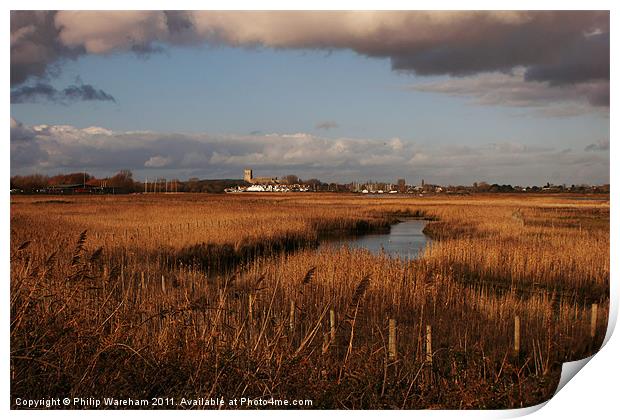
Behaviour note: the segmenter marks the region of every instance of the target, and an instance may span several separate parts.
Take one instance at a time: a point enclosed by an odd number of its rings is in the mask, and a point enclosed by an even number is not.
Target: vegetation
[[[10,178],[11,193],[40,194],[70,194],[76,192],[82,194],[88,193],[115,194],[154,192],[224,193],[228,188],[247,187],[251,185],[242,179],[201,179],[194,177],[184,181],[177,179],[155,178],[145,179],[148,183],[133,179],[131,170],[123,169],[113,176],[99,179],[87,173],[82,172],[56,175],[52,177],[36,174],[23,176],[18,174]],[[383,182],[370,182],[362,184],[356,182],[345,184],[333,182],[327,183],[315,178],[302,180],[292,173],[281,178],[289,185],[302,184],[308,187],[308,191],[317,192],[337,192],[342,193],[361,192],[365,189],[370,193],[375,193],[380,190],[386,192],[393,190],[403,193],[414,194],[432,194],[467,195],[475,193],[543,193],[547,194],[562,193],[608,195],[610,191],[610,184],[598,185],[553,185],[547,182],[544,186],[529,186],[525,187],[508,185],[490,184],[486,182],[474,182],[472,186],[456,185],[442,185],[424,184],[420,186],[406,185],[404,178],[399,186]],[[82,185],[99,188],[90,188],[86,191],[63,190],[58,188],[64,185]]]
[[[269,195],[149,195],[135,196],[63,197],[63,201],[23,195],[11,199],[11,393],[14,397],[196,397],[313,399],[313,408],[507,408],[537,404],[551,397],[559,379],[561,362],[587,357],[602,345],[609,305],[609,202],[580,200],[568,195],[519,195],[415,198],[401,197],[368,197],[321,194]],[[429,219],[425,232],[434,239],[419,258],[410,262],[361,250],[316,248],[318,241],[334,235],[357,234],[386,229],[399,218],[414,216]],[[520,318],[519,351],[515,351],[515,315]],[[598,304],[598,316],[591,335],[591,304]],[[395,325],[395,351],[390,351],[389,322]]]
[[[133,181],[133,173],[129,170],[123,169],[113,176],[108,178],[98,179],[87,173],[81,172],[65,174],[61,174],[51,177],[38,174],[23,176],[18,175],[11,177],[10,182],[11,189],[25,193],[49,192],[49,187],[63,185],[106,186],[118,193],[127,193],[143,191],[143,183]]]

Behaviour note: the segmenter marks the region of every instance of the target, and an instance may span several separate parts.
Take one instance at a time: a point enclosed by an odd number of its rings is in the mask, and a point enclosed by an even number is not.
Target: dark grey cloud
[[[178,37],[185,35],[190,35],[194,27],[192,19],[192,12],[184,11],[164,11],[166,22],[167,27],[170,32],[171,33]]]
[[[23,83],[31,77],[41,78],[55,74],[59,71],[58,67],[64,60],[73,59],[86,52],[82,46],[69,47],[60,40],[59,35],[62,28],[57,27],[55,21],[56,11],[11,11],[10,19],[11,23],[11,87]]]
[[[602,140],[595,143],[593,143],[586,146],[584,150],[589,152],[594,151],[609,151],[610,149],[610,144],[609,140]]]
[[[596,112],[608,115],[609,93],[609,81],[603,80],[546,86],[546,82],[525,80],[526,69],[520,68],[508,73],[487,73],[468,77],[456,78],[432,82],[424,82],[409,86],[406,89],[422,92],[440,93],[458,97],[470,98],[473,104],[491,106],[502,106],[522,108],[530,108],[532,116],[536,114],[548,117],[567,117]]]
[[[391,56],[393,69],[414,72],[421,75],[431,75],[444,74],[454,76],[464,76],[493,71],[508,72],[517,66],[526,67],[526,80],[543,81],[553,85],[599,80],[609,80],[609,12],[598,12],[555,11],[551,12],[524,12],[514,15],[514,20],[505,15],[506,19],[493,18],[495,14],[482,12],[471,14],[464,18],[453,22],[453,26],[446,29],[446,35],[431,36],[426,41],[409,44],[404,39]]]
[[[61,96],[69,100],[98,101],[107,101],[116,102],[115,98],[111,95],[103,91],[104,90],[94,88],[92,85],[86,84],[79,85],[71,85],[61,91]]]
[[[337,122],[333,121],[323,121],[315,125],[317,129],[328,130],[332,129],[340,127],[339,126],[339,124]]]
[[[595,80],[609,80],[610,74],[610,36],[609,32],[599,34],[579,37],[557,53],[557,57],[529,67],[525,74],[525,81],[548,81],[552,85],[558,85],[573,84]],[[608,97],[606,103],[609,104]]]
[[[22,123],[12,118],[11,117],[10,126],[10,137],[12,142],[19,142],[33,140],[35,137],[35,132],[29,127],[27,127]]]
[[[11,117],[10,126],[11,152],[11,167],[27,167],[49,161],[50,157],[48,153],[37,139],[37,133],[31,128],[12,118]]]
[[[164,51],[164,47],[159,41],[173,42],[179,44],[193,42],[191,12],[176,11],[154,12],[129,11],[125,12],[79,12],[71,19],[58,19],[61,15],[74,12],[60,11],[11,11],[11,86],[19,85],[33,78],[44,79],[56,76],[64,62],[91,53],[101,53],[125,50],[130,51],[139,56],[146,56]],[[84,43],[70,43],[63,40],[62,34],[77,25],[82,30],[97,32],[102,39],[114,35],[123,40],[121,45],[112,44],[108,51],[92,51],[92,46]],[[157,19],[151,20],[139,19],[145,15],[161,15],[166,33],[165,39],[160,39],[155,32],[148,29],[157,23]],[[116,32],[115,20],[128,22],[125,28],[132,27],[139,33],[145,33],[144,37],[136,36],[130,33]],[[93,14],[98,21],[93,25]],[[100,26],[105,22],[104,29]]]
[[[116,101],[111,95],[88,84],[75,84],[59,91],[45,81],[56,76],[60,73],[60,68],[65,61],[75,59],[86,52],[82,46],[67,46],[61,41],[60,36],[62,26],[57,25],[55,19],[58,12],[54,11],[12,11],[10,16],[11,24],[11,87],[16,87],[11,92],[11,103],[34,102],[38,100],[45,100],[57,102],[65,102],[82,100],[93,101]],[[32,80],[36,82],[32,84],[25,84]]]
[[[91,84],[75,84],[59,90],[47,83],[40,82],[33,85],[23,85],[11,90],[11,104],[39,102],[44,101],[63,103],[78,101],[107,101],[116,102],[115,98],[111,95],[102,90],[94,88]]]
[[[11,90],[11,104],[19,103],[36,102],[40,100],[44,100],[55,101],[58,94],[58,90],[49,84],[40,82],[34,85],[28,86],[24,86]]]
[[[474,11],[328,12],[242,12],[62,11],[58,12],[11,12],[11,84],[23,83],[29,76],[40,77],[50,74],[50,69],[66,60],[84,54],[106,54],[121,51],[133,51],[143,55],[159,51],[166,45],[212,44],[245,47],[259,46],[278,49],[321,49],[328,50],[349,49],[362,55],[389,59],[394,70],[426,75],[465,76],[488,72],[508,72],[517,67],[525,68],[525,80],[543,82],[553,86],[609,80],[609,11],[520,11],[478,12]],[[608,94],[601,92],[590,100],[597,105],[607,105]]]

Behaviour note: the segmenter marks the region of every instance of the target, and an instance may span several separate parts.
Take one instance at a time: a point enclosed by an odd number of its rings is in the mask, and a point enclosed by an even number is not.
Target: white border
[[[323,0],[290,2],[269,0],[254,2],[237,0],[204,2],[183,0],[172,2],[157,0],[146,1],[118,0],[87,4],[83,1],[71,0],[60,1],[10,0],[5,12],[1,17],[6,38],[2,45],[5,61],[2,71],[6,86],[10,86],[8,66],[10,51],[7,33],[10,27],[9,9],[164,9],[223,9],[228,10],[243,9],[302,9],[337,10],[360,9],[369,10],[386,9],[401,10],[414,8],[431,10],[492,9],[529,9],[533,10],[564,9],[590,10],[595,9],[611,10],[611,45],[617,45],[615,3],[611,1],[595,0],[577,2],[573,1],[513,0],[499,2],[495,1],[474,0],[466,2],[437,0],[430,2],[419,2],[388,0],[378,1],[331,1]],[[428,418],[499,418],[520,416],[535,411],[531,418],[561,418],[565,419],[610,418],[617,415],[618,401],[617,390],[619,342],[616,336],[609,338],[618,314],[618,291],[614,279],[618,268],[617,259],[611,258],[612,284],[612,304],[606,345],[583,369],[576,379],[572,380],[554,397],[547,403],[537,407],[520,410],[490,411],[391,411],[388,415],[403,418],[417,417]],[[9,226],[10,198],[5,184],[5,199],[1,206],[5,222],[1,227],[3,235],[2,248],[2,268],[5,275],[2,290],[4,304],[3,309],[2,336],[4,353],[0,361],[2,375],[0,379],[3,395],[1,402],[3,411],[9,410],[9,283]],[[291,413],[285,411],[255,412],[214,412],[210,411],[182,412],[118,412],[88,411],[88,417],[120,416],[168,418],[172,415],[244,418],[256,415],[287,419]],[[611,255],[616,255],[618,232],[618,200],[614,191],[618,181],[618,170],[610,164],[612,189],[611,206],[612,220],[611,239]],[[34,411],[11,411],[9,415],[16,417],[72,418],[85,415],[81,412]],[[8,127],[5,126],[6,140],[1,142],[3,163],[2,167],[5,183],[9,179],[10,144],[8,138]],[[368,417],[379,413],[374,411],[349,413],[340,411],[322,411],[318,415]],[[613,104],[610,115],[611,160],[616,161],[617,154],[612,137],[615,132]],[[4,122],[8,125],[10,113],[10,96],[7,88],[2,105],[6,111]],[[297,411],[293,415],[302,419],[317,415],[315,411]],[[611,54],[612,75],[617,69],[615,54]],[[611,101],[616,97],[617,90],[612,82]]]

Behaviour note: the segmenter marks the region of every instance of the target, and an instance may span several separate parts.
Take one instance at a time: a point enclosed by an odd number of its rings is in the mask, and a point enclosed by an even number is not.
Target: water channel
[[[406,219],[392,226],[389,233],[368,234],[359,236],[349,237],[326,241],[321,243],[318,249],[333,248],[339,248],[343,246],[347,246],[353,249],[367,249],[374,254],[379,254],[384,253],[392,257],[397,257],[403,259],[415,259],[431,240],[422,232],[428,221],[417,219]]]

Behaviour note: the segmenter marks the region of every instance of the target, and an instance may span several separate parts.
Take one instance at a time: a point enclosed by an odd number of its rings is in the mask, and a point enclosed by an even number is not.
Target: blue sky
[[[59,91],[70,85],[90,85],[114,97],[115,101],[48,100],[38,97],[33,100],[16,101],[11,106],[12,125],[32,131],[39,142],[36,150],[45,156],[54,155],[35,126],[69,126],[87,141],[87,127],[102,127],[111,135],[127,139],[127,132],[148,131],[150,136],[178,137],[180,145],[189,137],[203,145],[205,164],[187,165],[188,158],[166,155],[160,150],[145,151],[158,141],[136,140],[136,160],[127,162],[140,177],[165,172],[167,176],[232,177],[244,164],[241,151],[221,150],[223,138],[255,148],[257,143],[283,151],[279,158],[262,150],[252,158],[249,154],[246,162],[279,176],[293,171],[301,176],[344,181],[382,177],[395,178],[403,173],[416,177],[425,176],[446,183],[472,182],[482,176],[493,182],[530,184],[551,181],[562,183],[609,182],[609,107],[593,107],[582,97],[579,89],[591,88],[591,84],[560,86],[526,81],[518,65],[509,71],[482,71],[462,76],[440,74],[421,76],[411,70],[393,71],[391,57],[371,57],[348,48],[324,49],[254,47],[208,43],[181,44],[153,42],[162,51],[141,55],[117,47],[101,53],[79,54],[76,59],[58,60],[53,71],[12,86],[13,91],[41,80]],[[313,146],[358,140],[371,142],[367,154],[362,150],[347,160],[346,155],[357,143],[340,149],[343,159],[332,156],[326,165],[317,154],[315,162],[283,159],[294,154],[285,145],[273,146],[273,135],[281,141],[298,132],[307,137]],[[55,136],[55,144],[68,156],[57,162],[12,158],[12,173],[66,171],[92,163],[92,172],[102,176],[119,169],[107,162],[95,162]],[[524,162],[520,168],[506,169],[506,152],[519,154],[515,161]],[[396,139],[403,144],[387,152],[371,149]],[[12,155],[25,157],[17,138],[12,139]],[[465,157],[480,152],[483,158],[458,160],[459,153]],[[157,169],[146,164],[153,157],[159,157]],[[483,172],[475,165],[494,159]],[[203,149],[193,146],[185,157]],[[376,156],[378,164],[362,158]],[[556,165],[550,165],[556,153],[559,157]],[[217,159],[225,154],[229,159]]]
[[[52,103],[18,104],[12,106],[12,116],[27,124],[70,124],[79,127],[100,126],[115,130],[138,130],[203,132],[247,134],[254,131],[291,133],[300,132],[326,133],[315,126],[322,121],[335,121],[339,126],[330,130],[330,136],[370,137],[414,139],[424,141],[452,143],[468,142],[479,143],[508,140],[566,145],[570,147],[585,139],[595,140],[609,135],[608,119],[597,114],[566,118],[525,115],[510,107],[477,106],[462,98],[454,98],[439,94],[406,91],[407,85],[445,77],[417,77],[413,74],[391,71],[389,60],[368,58],[349,51],[328,53],[320,51],[276,51],[264,48],[256,49],[216,47],[174,48],[142,58],[129,53],[106,56],[86,56],[67,64],[55,85],[62,86],[72,83],[77,77],[112,94],[118,103],[78,103],[63,105]]]

